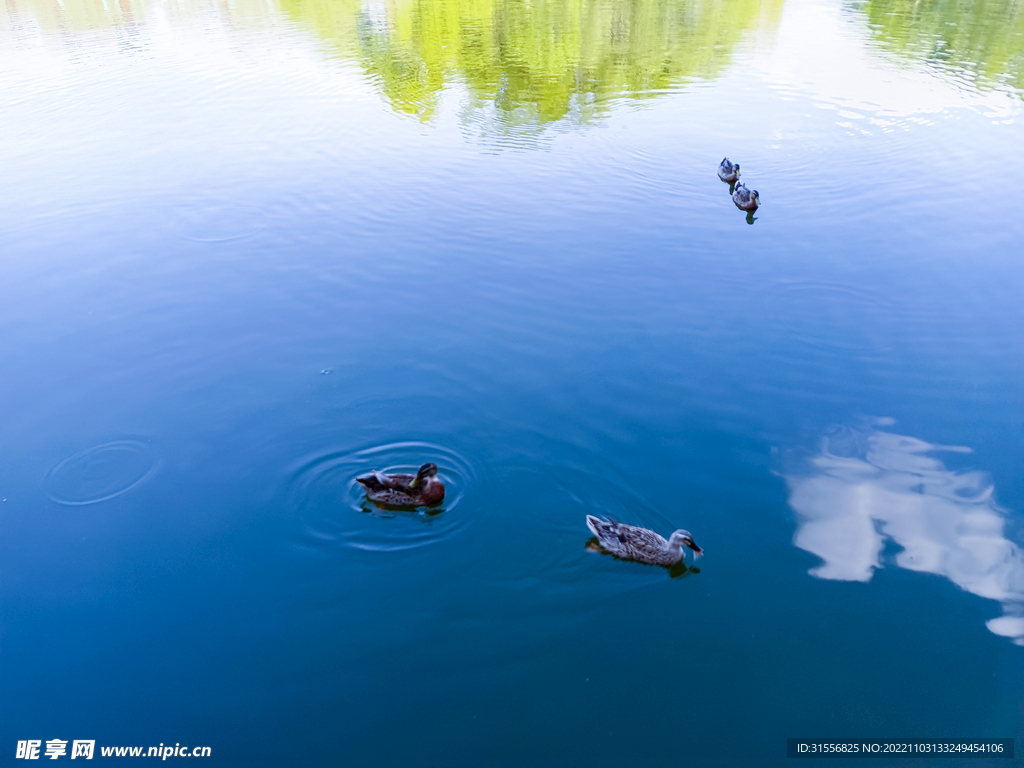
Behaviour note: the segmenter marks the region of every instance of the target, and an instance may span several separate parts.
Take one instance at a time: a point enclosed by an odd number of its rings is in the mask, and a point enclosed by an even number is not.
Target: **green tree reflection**
[[[61,30],[72,32],[85,30],[132,26],[140,22],[145,16],[144,3],[140,0],[77,0],[77,2],[61,2],[57,0],[7,0],[4,9],[9,20],[19,15],[34,18],[41,28],[47,30]]]
[[[94,30],[125,29],[144,26],[163,15],[172,23],[193,21],[206,15],[219,18],[236,28],[255,20],[258,24],[271,16],[273,9],[263,0],[163,0],[159,3],[155,0],[5,0],[5,5],[0,7],[0,33],[16,25],[23,26],[30,18],[41,30],[73,34]]]
[[[356,0],[280,0],[281,7],[293,18],[315,29],[342,56],[357,58],[378,83],[394,109],[430,120],[447,85],[462,84],[469,93],[468,115],[482,110],[506,129],[537,128],[562,119],[585,124],[607,110],[615,98],[648,99],[693,78],[715,78],[729,62],[732,48],[762,17],[777,19],[783,0],[398,0],[361,3]]]
[[[867,0],[862,7],[875,34],[894,52],[943,67],[951,67],[968,74],[981,89],[1005,83],[1021,92],[1024,88],[1024,4],[1018,0]]]

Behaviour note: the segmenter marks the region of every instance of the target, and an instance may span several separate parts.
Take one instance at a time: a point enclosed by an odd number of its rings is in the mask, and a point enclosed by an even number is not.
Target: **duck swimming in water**
[[[602,548],[611,554],[622,559],[671,568],[684,560],[685,552],[681,546],[685,545],[694,551],[696,557],[703,554],[703,550],[697,545],[688,531],[680,529],[675,531],[668,540],[656,533],[647,529],[619,523],[613,520],[604,520],[587,514],[587,526],[593,532]]]
[[[376,471],[357,477],[356,481],[366,488],[367,498],[372,501],[392,506],[431,506],[439,504],[445,497],[445,485],[437,476],[437,465],[429,462],[421,466],[416,475],[404,474],[386,474]]]
[[[732,183],[737,181],[740,175],[740,165],[731,163],[727,157],[722,160],[718,170],[719,178],[723,181]]]
[[[760,205],[759,193],[755,190],[751,192],[742,182],[738,183],[732,196],[734,204],[742,210],[751,211],[755,211]]]

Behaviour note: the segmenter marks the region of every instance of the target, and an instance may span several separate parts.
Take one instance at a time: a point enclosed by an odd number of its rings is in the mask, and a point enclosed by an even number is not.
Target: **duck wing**
[[[613,520],[604,520],[587,514],[587,527],[597,536],[601,546],[613,554],[621,558],[646,562],[650,562],[665,550],[667,543],[664,538],[650,530],[620,523]]]
[[[375,470],[367,474],[357,477],[355,480],[364,486],[369,490],[374,491],[392,490],[406,493],[410,490],[408,487],[414,476],[405,474],[388,475]]]
[[[620,538],[624,548],[629,554],[630,559],[638,560],[644,562],[652,562],[658,560],[667,547],[667,541],[658,534],[647,529],[631,526],[623,526],[624,530],[620,530]]]

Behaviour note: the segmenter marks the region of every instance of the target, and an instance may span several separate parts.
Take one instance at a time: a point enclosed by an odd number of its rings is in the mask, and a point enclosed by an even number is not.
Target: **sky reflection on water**
[[[882,552],[888,542],[903,548],[890,560],[899,567],[943,576],[970,593],[1001,602],[1005,615],[986,623],[991,632],[1012,638],[1017,645],[1024,645],[1024,553],[1004,535],[1007,512],[995,503],[993,484],[983,472],[951,470],[930,453],[940,452],[971,453],[971,448],[930,444],[919,439],[872,428],[862,433],[848,432],[824,439],[820,453],[809,458],[809,470],[786,473],[791,505],[800,523],[793,540],[796,546],[820,556],[824,562],[809,572],[821,579],[870,582],[875,570],[886,565]]]

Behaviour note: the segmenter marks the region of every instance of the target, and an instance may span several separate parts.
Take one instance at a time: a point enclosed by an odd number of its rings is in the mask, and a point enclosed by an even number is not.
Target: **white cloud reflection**
[[[790,504],[800,522],[793,543],[823,559],[824,563],[809,572],[814,576],[825,579],[868,582],[876,569],[883,567],[880,556],[887,538],[904,549],[894,557],[898,567],[942,575],[970,593],[1002,602],[1004,616],[986,622],[989,630],[1024,646],[1024,553],[1004,536],[1005,512],[993,500],[993,486],[985,473],[953,471],[929,454],[940,451],[966,453],[970,448],[933,445],[915,438],[874,429],[858,433],[850,432],[824,441],[820,453],[810,458],[810,470],[784,475],[790,490]],[[892,424],[892,420],[878,420],[880,425]]]

